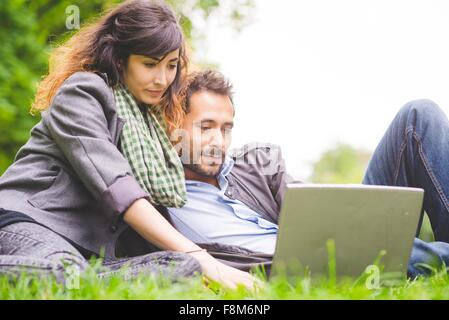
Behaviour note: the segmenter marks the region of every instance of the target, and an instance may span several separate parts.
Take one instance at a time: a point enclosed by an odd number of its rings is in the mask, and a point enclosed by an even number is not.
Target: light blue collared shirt
[[[190,180],[186,180],[187,198],[187,203],[181,208],[167,208],[175,226],[184,236],[195,242],[217,242],[241,246],[249,249],[255,251],[273,254],[275,249],[278,226],[262,218],[259,213],[252,210],[239,200],[229,198],[225,194],[228,184],[226,177],[233,168],[234,162],[230,157],[226,157],[217,179],[220,189],[210,184],[198,181]]]

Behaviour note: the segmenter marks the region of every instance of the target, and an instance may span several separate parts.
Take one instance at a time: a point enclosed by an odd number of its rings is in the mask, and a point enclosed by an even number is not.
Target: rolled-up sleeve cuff
[[[119,178],[104,192],[102,197],[104,202],[106,206],[109,210],[108,215],[113,221],[117,221],[122,215],[135,201],[139,199],[148,197],[150,195],[142,189],[134,177],[127,175]]]

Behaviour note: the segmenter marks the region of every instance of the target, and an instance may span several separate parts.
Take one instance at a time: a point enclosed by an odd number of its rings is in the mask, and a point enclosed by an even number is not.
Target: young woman
[[[50,72],[39,85],[33,110],[42,112],[42,120],[32,129],[30,139],[19,151],[14,162],[0,179],[0,273],[26,269],[35,272],[54,273],[60,280],[64,279],[64,266],[68,264],[77,265],[83,270],[88,266],[86,257],[99,254],[104,250],[106,263],[112,272],[126,263],[131,266],[132,274],[142,271],[172,271],[174,277],[191,275],[201,270],[206,277],[233,288],[239,283],[251,288],[256,280],[249,274],[221,263],[173,228],[158,210],[164,207],[180,207],[187,201],[182,164],[168,138],[168,132],[179,125],[183,116],[183,110],[178,100],[184,71],[187,63],[182,33],[173,13],[162,1],[126,1],[111,11],[94,24],[81,30],[64,45],[55,50],[50,61]],[[131,245],[136,236],[144,237],[148,246],[138,247]],[[164,251],[151,253],[151,244]]]

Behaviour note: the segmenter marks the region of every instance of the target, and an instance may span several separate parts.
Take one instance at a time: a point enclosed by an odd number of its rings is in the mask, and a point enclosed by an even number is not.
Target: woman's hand
[[[146,199],[139,199],[133,203],[131,207],[125,212],[124,220],[145,239],[162,249],[183,252],[201,249],[201,248],[178,232]],[[198,261],[207,280],[215,281],[231,289],[235,289],[238,284],[242,284],[250,290],[252,290],[263,287],[263,282],[254,277],[248,273],[226,265],[220,262],[205,251],[196,251],[188,253]]]
[[[201,266],[204,274],[207,280],[211,280],[220,283],[224,286],[231,289],[236,289],[239,284],[243,285],[249,290],[253,291],[263,287],[263,282],[248,273],[226,265],[222,263],[216,259],[206,252],[195,252],[193,253],[188,253],[192,256],[197,259]]]

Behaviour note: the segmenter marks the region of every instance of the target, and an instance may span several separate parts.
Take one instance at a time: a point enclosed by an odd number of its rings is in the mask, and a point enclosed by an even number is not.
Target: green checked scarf
[[[148,109],[144,116],[140,110],[136,101],[129,91],[123,85],[119,85],[114,88],[115,99],[119,116],[125,120],[125,123],[121,135],[120,144],[122,152],[129,162],[134,175],[142,188],[148,192],[150,196],[150,200],[153,204],[179,208],[183,206],[186,202],[186,190],[183,166],[177,153],[167,136],[165,122],[160,111]]]

